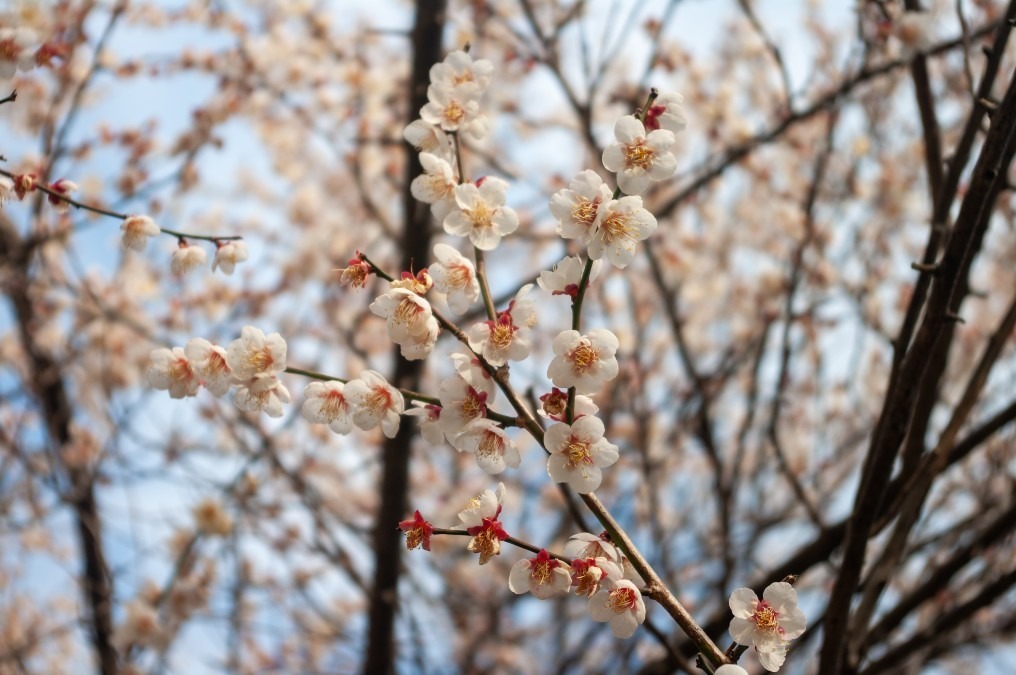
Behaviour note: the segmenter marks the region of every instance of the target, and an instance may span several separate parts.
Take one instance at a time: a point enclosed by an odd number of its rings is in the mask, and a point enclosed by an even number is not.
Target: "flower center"
[[[489,209],[485,202],[481,201],[468,211],[468,214],[473,223],[474,227],[480,229],[488,229],[492,227],[492,218],[494,214],[493,210]]]
[[[427,183],[429,188],[437,195],[437,200],[449,198],[453,195],[456,183],[445,178],[445,176],[440,174],[436,174],[427,176]]]
[[[577,223],[582,224],[588,227],[594,222],[596,217],[601,198],[598,195],[594,200],[579,199],[572,210],[571,215],[572,219]]]
[[[497,350],[506,350],[511,343],[514,331],[513,326],[507,322],[498,322],[492,327],[490,335],[490,342]]]
[[[265,372],[275,363],[270,350],[266,345],[260,349],[250,352],[247,360],[249,365],[258,373]]]
[[[777,631],[779,627],[778,624],[778,618],[779,614],[770,606],[765,601],[761,601],[757,607],[753,616],[757,629],[765,631]]]
[[[551,575],[550,563],[547,561],[538,561],[533,564],[530,573],[532,579],[536,581],[539,586],[547,583]]]
[[[629,168],[638,168],[644,170],[648,169],[652,164],[654,152],[651,148],[646,147],[644,139],[640,139],[629,145],[625,149],[626,166]]]
[[[13,38],[7,38],[9,39],[0,40],[0,59],[4,60],[13,61],[17,59],[20,54],[21,49],[18,46]]]
[[[479,399],[475,392],[470,391],[462,402],[461,406],[461,410],[463,417],[469,420],[477,418],[483,415],[486,410],[485,402]]]
[[[321,410],[324,415],[329,422],[334,420],[346,411],[347,406],[345,398],[342,393],[335,391],[330,391],[325,397]]]
[[[399,304],[393,313],[393,319],[396,324],[407,324],[412,325],[416,323],[418,317],[423,310],[423,308],[409,298],[405,298]]]
[[[184,359],[176,359],[172,365],[169,372],[171,378],[176,381],[183,381],[188,379],[193,375],[188,361]]]
[[[604,241],[608,243],[621,238],[632,238],[635,228],[630,224],[632,219],[621,213],[615,212],[603,221],[601,225],[601,229]]]
[[[504,454],[504,440],[499,434],[488,431],[484,433],[477,447],[477,455],[485,457],[496,457]]]
[[[588,444],[582,442],[577,440],[572,437],[565,449],[569,464],[572,466],[583,464],[592,464],[592,460]]]
[[[391,397],[389,393],[382,388],[377,388],[368,396],[364,402],[365,407],[374,415],[380,415],[391,406]]]
[[[444,113],[444,117],[446,121],[452,124],[459,124],[465,116],[465,111],[457,100],[451,100],[445,108]]]
[[[589,344],[583,343],[572,351],[569,355],[573,365],[572,368],[575,372],[583,372],[591,368],[598,360],[598,354]]]
[[[480,554],[480,564],[484,564],[494,555],[499,554],[500,548],[500,541],[495,527],[490,524],[478,532],[466,548],[471,552]]]
[[[414,549],[421,545],[424,539],[424,526],[418,526],[413,528],[412,528],[406,532],[407,542],[407,549]]]
[[[210,375],[225,375],[229,373],[230,369],[226,360],[223,355],[216,351],[212,351],[209,355],[206,369],[206,373]]]
[[[611,591],[605,605],[613,611],[618,614],[628,611],[632,611],[636,605],[636,597],[635,593],[631,588],[621,587]]]

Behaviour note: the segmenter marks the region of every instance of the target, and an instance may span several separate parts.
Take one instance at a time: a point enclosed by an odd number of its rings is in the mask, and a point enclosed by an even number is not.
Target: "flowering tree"
[[[0,283],[6,300],[0,331],[0,672],[220,672],[559,671],[883,673],[946,669],[1010,672],[1016,600],[1014,466],[1016,283],[1012,158],[1016,148],[1016,63],[1010,45],[1016,2],[860,2],[847,16],[802,2],[796,41],[784,42],[760,2],[713,10],[724,32],[711,47],[690,48],[684,3],[517,2],[381,7],[360,18],[303,3],[26,3],[6,9],[0,24],[0,78],[12,84],[0,107]]]

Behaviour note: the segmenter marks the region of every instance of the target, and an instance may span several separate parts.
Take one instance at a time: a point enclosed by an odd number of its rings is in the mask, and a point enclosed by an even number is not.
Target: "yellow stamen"
[[[645,140],[641,139],[630,145],[625,147],[625,152],[626,166],[630,168],[640,168],[644,170],[651,166],[654,154],[653,150],[645,146]]]

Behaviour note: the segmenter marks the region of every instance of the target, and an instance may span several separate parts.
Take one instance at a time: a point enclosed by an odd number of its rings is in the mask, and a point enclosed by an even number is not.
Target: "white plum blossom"
[[[563,259],[553,266],[551,270],[541,272],[537,280],[539,286],[553,295],[568,295],[573,299],[577,297],[578,287],[586,264],[579,256],[570,256]],[[602,260],[594,260],[591,268],[588,283],[594,281],[598,276],[602,268]]]
[[[57,213],[66,213],[70,208],[71,204],[57,195],[67,196],[79,189],[79,187],[76,183],[66,179],[59,179],[50,185],[49,189],[57,194],[47,194],[47,199]]]
[[[234,401],[235,405],[241,410],[249,412],[264,412],[271,417],[281,417],[283,413],[283,404],[288,404],[291,400],[291,394],[276,376],[262,373],[241,382],[237,386]]]
[[[644,208],[641,196],[628,196],[606,203],[602,208],[603,214],[600,222],[590,241],[588,250],[590,258],[597,260],[604,257],[615,266],[623,269],[632,261],[637,243],[649,237],[657,229],[657,222],[654,216]]]
[[[514,325],[529,328],[535,326],[538,322],[536,311],[536,302],[528,296],[534,284],[526,284],[519,289],[514,297],[509,303],[508,309],[506,311],[510,316]]]
[[[230,343],[226,351],[228,365],[237,381],[248,380],[258,375],[272,375],[284,371],[286,367],[287,344],[278,332],[266,336],[258,327],[246,326],[242,329],[240,338]]]
[[[519,560],[512,567],[509,576],[509,589],[516,594],[523,594],[528,592],[538,599],[547,599],[557,595],[563,595],[568,593],[571,585],[571,567],[567,563],[551,557],[545,549],[541,549],[536,557]]]
[[[466,549],[480,555],[479,564],[484,565],[495,555],[500,554],[500,542],[508,537],[498,519],[506,493],[504,483],[499,483],[496,491],[487,490],[472,499],[458,515],[461,525],[472,537]]]
[[[650,132],[661,128],[676,134],[684,130],[688,124],[683,107],[684,99],[681,94],[674,92],[666,92],[659,95],[647,111],[644,123],[645,129]]]
[[[660,181],[672,177],[677,167],[677,161],[670,149],[676,140],[673,132],[666,129],[657,129],[646,134],[646,128],[636,116],[628,115],[620,117],[615,125],[615,137],[617,142],[611,144],[603,151],[602,160],[605,169],[617,173],[617,183],[621,190],[628,195],[637,195],[643,193],[648,187],[651,181]]]
[[[485,177],[475,182],[455,186],[455,199],[457,208],[452,210],[443,221],[443,229],[450,235],[468,237],[476,248],[486,251],[493,250],[500,242],[501,238],[515,231],[519,224],[517,215],[514,210],[505,205],[508,182],[495,177]]]
[[[179,246],[173,253],[171,259],[171,271],[175,274],[182,275],[197,267],[202,266],[207,263],[207,253],[202,247],[194,245],[189,245],[181,240]]]
[[[437,262],[433,263],[428,269],[436,290],[446,294],[448,305],[456,314],[464,314],[480,296],[480,285],[476,276],[474,264],[453,247],[446,244],[436,244],[433,249]]]
[[[489,320],[473,324],[467,334],[468,342],[471,349],[482,355],[485,361],[496,368],[504,365],[508,360],[521,361],[528,357],[532,346],[531,330],[524,326],[518,326],[514,324],[509,313],[503,311],[495,322]]]
[[[480,114],[479,101],[482,90],[475,82],[467,82],[453,87],[443,84],[431,84],[427,91],[428,102],[420,109],[420,116],[424,122],[439,127],[446,132],[461,132],[479,139],[486,133],[486,122]]]
[[[161,233],[161,230],[149,216],[143,215],[130,215],[123,222],[121,226],[122,233],[122,247],[137,251],[144,251],[149,237],[156,236]]]
[[[599,222],[601,206],[611,200],[612,192],[595,171],[585,170],[575,176],[567,189],[560,190],[551,197],[549,208],[558,222],[557,231],[564,239],[575,239],[588,243]]]
[[[493,71],[493,65],[489,60],[483,59],[474,60],[465,50],[456,50],[448,54],[442,62],[432,66],[429,72],[430,83],[450,87],[455,87],[465,83],[474,83],[483,90],[489,85]]]
[[[596,558],[603,557],[615,563],[619,561],[621,555],[616,546],[607,538],[606,531],[599,536],[589,533],[583,532],[571,536],[564,550],[564,556],[575,558]]]
[[[474,454],[479,468],[491,475],[502,473],[506,468],[517,468],[520,464],[520,454],[503,427],[491,419],[479,418],[468,423],[452,443],[457,450]]]
[[[305,400],[301,409],[301,414],[303,418],[312,423],[325,424],[334,432],[345,435],[352,431],[353,425],[351,407],[344,391],[345,384],[339,381],[311,382],[304,390]]]
[[[601,468],[614,464],[619,458],[618,448],[603,438],[604,424],[595,416],[583,416],[570,425],[563,423],[552,424],[545,434],[545,446],[549,453],[547,469],[552,481],[559,483],[567,483],[581,495],[597,490],[602,480]]]
[[[446,216],[456,207],[455,194],[455,188],[458,184],[458,180],[450,163],[436,155],[425,152],[420,154],[420,160],[424,171],[411,182],[411,192],[414,198],[431,206],[431,211],[435,219],[439,222],[443,222]]]
[[[232,370],[228,363],[228,356],[225,348],[214,344],[203,338],[192,338],[185,347],[185,353],[190,361],[192,368],[201,381],[205,388],[215,396],[220,397],[228,392],[234,381]]]
[[[538,412],[542,416],[559,422],[566,421],[568,392],[554,386],[551,392],[540,396],[541,405]],[[584,415],[595,415],[599,410],[591,398],[580,394],[575,395],[574,415],[575,419]]]
[[[559,387],[575,387],[578,393],[591,394],[598,392],[602,385],[616,376],[618,372],[618,365],[615,354],[620,342],[608,329],[594,329],[584,336],[574,329],[560,332],[551,345],[555,356],[549,366],[547,373],[553,384]]]
[[[430,352],[437,339],[440,328],[429,303],[416,293],[405,288],[393,288],[386,293],[380,296],[370,305],[370,309],[374,314],[385,318],[389,336],[393,342],[400,345],[402,355],[409,360],[418,360],[426,357]]]
[[[633,635],[638,625],[644,623],[646,611],[644,601],[638,588],[630,581],[622,579],[615,582],[608,588],[602,588],[589,598],[588,608],[592,620],[600,622],[608,622],[615,637],[628,638]]]
[[[33,48],[37,40],[37,36],[32,30],[25,28],[11,28],[5,27],[0,29],[0,79],[7,80],[13,78],[17,71],[28,71],[34,67],[35,59],[35,52]]]
[[[446,159],[451,158],[451,153],[448,136],[440,127],[426,122],[420,118],[407,125],[403,132],[403,136],[415,149]]]
[[[362,373],[359,379],[352,380],[345,385],[344,392],[353,409],[353,423],[362,430],[370,430],[380,425],[385,436],[393,439],[399,428],[400,417],[405,408],[403,396],[399,390],[391,386],[381,374],[370,369]]]
[[[212,266],[213,273],[216,269],[221,269],[226,275],[232,275],[237,263],[248,260],[248,252],[246,243],[241,240],[231,240],[229,241],[217,243],[216,253],[213,259]]]
[[[465,379],[456,374],[443,380],[439,390],[442,412],[439,424],[442,430],[449,439],[453,438],[463,430],[465,426],[474,420],[482,418],[486,415],[487,405],[487,392],[478,390],[467,383]]]
[[[466,382],[477,390],[486,393],[488,405],[496,398],[497,386],[492,376],[474,354],[468,353],[455,352],[450,355],[455,370]]]
[[[787,642],[803,634],[807,624],[806,616],[797,606],[797,593],[788,582],[776,582],[765,588],[762,601],[750,588],[737,588],[730,596],[729,605],[734,618],[730,621],[729,632],[734,641],[742,645],[755,647],[764,668],[772,672],[777,671],[785,659]]]
[[[445,440],[445,436],[440,424],[440,417],[442,409],[438,406],[423,403],[419,401],[413,401],[414,407],[408,409],[403,413],[407,416],[420,417],[420,433],[428,443],[435,446],[443,444]]]
[[[160,390],[168,390],[171,397],[176,399],[196,395],[200,382],[182,347],[162,348],[153,350],[150,355],[151,364],[147,372],[147,381],[154,388]]]
[[[588,598],[594,594],[603,586],[609,587],[615,582],[623,578],[621,567],[604,557],[573,558],[571,565],[573,570],[572,584],[575,588],[575,594],[584,596]]]

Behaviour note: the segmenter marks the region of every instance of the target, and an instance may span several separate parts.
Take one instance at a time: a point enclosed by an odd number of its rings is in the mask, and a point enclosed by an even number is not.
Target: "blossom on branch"
[[[476,248],[485,251],[493,250],[500,242],[501,238],[515,231],[518,227],[518,217],[514,210],[505,205],[508,183],[500,178],[487,177],[479,179],[476,183],[467,183],[455,186],[455,200],[457,208],[452,210],[443,221],[443,229],[450,235],[468,237]]]
[[[429,123],[419,118],[406,126],[403,132],[403,137],[417,150],[433,154],[446,160],[451,158],[451,152],[448,135],[438,126]]]
[[[7,80],[13,78],[17,71],[29,71],[35,66],[35,53],[34,46],[37,41],[37,36],[33,31],[27,28],[13,28],[5,27],[0,29],[0,79]]]
[[[350,285],[356,288],[362,288],[366,286],[369,276],[374,273],[373,267],[360,257],[358,250],[356,256],[348,261],[348,267],[334,270],[340,272],[340,283],[344,285]]]
[[[228,275],[232,275],[237,264],[248,259],[247,244],[241,240],[233,240],[224,242],[216,242],[217,249],[212,264],[212,270],[213,272],[218,268]]]
[[[659,129],[646,133],[646,128],[636,116],[628,115],[620,118],[615,125],[615,141],[605,149],[602,156],[602,163],[606,169],[616,173],[618,186],[626,195],[641,195],[648,187],[651,181],[660,181],[672,177],[677,167],[677,161],[670,148],[676,140],[673,132],[665,129]]]
[[[288,404],[291,400],[291,394],[278,378],[273,375],[261,373],[238,384],[234,400],[235,405],[241,410],[249,412],[264,412],[271,417],[281,417],[283,413],[283,404]]]
[[[615,637],[628,638],[633,635],[638,625],[643,623],[645,619],[646,609],[641,593],[634,583],[624,579],[616,581],[608,588],[602,588],[590,597],[588,607],[592,620],[600,622],[608,622]]]
[[[149,216],[143,215],[131,215],[126,218],[121,225],[122,235],[122,244],[124,248],[142,252],[145,248],[149,237],[156,236],[161,233],[161,230]]]
[[[687,125],[687,120],[683,108],[684,97],[680,94],[675,92],[664,92],[657,97],[646,113],[644,124],[645,129],[650,132],[661,128],[676,134],[685,129]]]
[[[347,399],[353,406],[353,423],[362,430],[369,430],[380,426],[385,436],[393,439],[399,428],[400,416],[404,410],[404,398],[399,390],[391,386],[381,374],[370,369],[362,373],[359,379],[352,380],[345,385],[344,392]]]
[[[622,570],[618,565],[604,557],[581,557],[572,559],[572,584],[575,588],[575,594],[587,597],[593,596],[602,586],[608,586],[623,578]]]
[[[432,66],[429,72],[430,83],[448,87],[455,87],[467,83],[473,83],[482,90],[489,85],[493,70],[493,65],[489,60],[483,59],[474,60],[469,53],[463,50],[455,50],[447,55],[442,62]]]
[[[486,121],[480,113],[479,100],[483,90],[475,83],[467,82],[453,87],[442,83],[432,84],[427,89],[428,102],[420,109],[420,116],[426,123],[439,127],[446,132],[462,132],[478,139],[486,134]]]
[[[258,328],[246,325],[241,332],[241,337],[231,342],[226,351],[228,364],[235,378],[239,381],[248,380],[259,375],[272,375],[284,371],[286,367],[287,344],[278,332],[266,335]]]
[[[66,179],[60,179],[50,185],[49,188],[52,192],[56,192],[59,196],[52,194],[48,194],[47,199],[57,213],[66,213],[72,205],[60,196],[67,196],[79,189],[79,186],[75,183]]]
[[[569,557],[580,558],[596,558],[603,557],[613,562],[618,562],[621,556],[617,548],[609,539],[609,535],[605,532],[598,536],[590,533],[582,532],[571,536],[564,550],[564,554]]]
[[[207,255],[205,251],[202,247],[188,244],[181,238],[177,249],[173,252],[171,260],[171,270],[174,274],[181,275],[197,267],[202,266],[207,263]]]
[[[649,237],[657,229],[657,222],[654,216],[644,208],[641,196],[628,196],[617,200],[612,200],[603,206],[603,216],[590,241],[588,251],[590,258],[598,260],[604,257],[616,267],[623,269],[632,261],[637,243]]]
[[[398,525],[399,529],[405,533],[407,538],[406,541],[407,549],[410,550],[420,547],[427,551],[431,551],[431,539],[433,531],[433,526],[423,518],[419,510],[415,510],[413,519],[401,520]]]
[[[804,633],[807,623],[805,615],[797,606],[797,594],[792,585],[786,582],[775,582],[765,589],[762,600],[749,588],[737,588],[730,596],[729,605],[734,617],[730,622],[729,633],[734,641],[743,646],[755,646],[764,669],[775,673],[784,662],[788,642]]]
[[[435,290],[446,294],[448,305],[456,314],[464,314],[480,296],[480,285],[476,276],[474,264],[453,247],[446,244],[436,244],[433,249],[436,260],[428,269],[434,283]]]
[[[509,576],[509,589],[516,594],[523,594],[528,592],[538,599],[547,599],[554,596],[567,594],[571,585],[571,568],[567,563],[551,557],[545,549],[541,549],[535,558],[522,559],[515,563],[511,569]]]
[[[455,194],[455,188],[458,184],[458,179],[451,165],[448,161],[435,155],[425,152],[420,154],[420,159],[424,172],[414,178],[410,186],[413,197],[419,201],[430,205],[433,216],[439,222],[443,222],[444,218],[456,207]]]
[[[547,373],[553,384],[559,387],[575,387],[578,393],[592,394],[598,392],[602,385],[616,376],[618,372],[618,365],[615,354],[620,342],[608,329],[594,329],[584,336],[574,330],[567,330],[559,333],[552,343],[552,348],[556,356],[549,365]]]
[[[428,443],[435,446],[443,444],[445,440],[445,435],[440,424],[440,420],[442,408],[431,404],[425,404],[418,401],[413,401],[414,407],[408,409],[403,413],[407,416],[420,417],[420,431],[422,436]]]
[[[350,404],[344,392],[345,383],[336,381],[310,383],[304,390],[305,400],[301,409],[301,416],[312,423],[325,424],[336,433],[344,435],[352,432],[353,424]]]
[[[454,375],[442,380],[439,394],[442,410],[439,426],[449,439],[453,438],[463,431],[465,426],[474,420],[482,418],[486,415],[487,405],[487,393],[471,386],[465,379],[458,375]]]
[[[182,347],[162,348],[153,350],[150,355],[151,364],[147,372],[147,382],[156,389],[169,391],[171,398],[182,398],[196,395],[200,382]]]
[[[574,300],[578,294],[578,289],[586,262],[577,256],[571,256],[563,259],[553,266],[551,270],[540,272],[537,282],[539,286],[545,290],[550,291],[552,295],[568,295]],[[591,283],[599,274],[602,268],[602,260],[595,260],[592,265],[587,283]]]
[[[370,309],[374,314],[385,318],[390,339],[400,346],[402,355],[409,360],[418,360],[426,357],[435,344],[440,328],[429,303],[414,291],[396,287],[381,295],[370,305]]]
[[[612,192],[595,171],[585,170],[575,176],[567,189],[560,190],[552,196],[549,206],[551,212],[558,221],[557,231],[564,239],[577,239],[587,244],[601,219],[601,206],[611,200]]]
[[[227,393],[234,382],[233,373],[228,362],[228,356],[225,348],[213,344],[204,338],[192,338],[186,345],[184,350],[194,372],[200,379],[202,384],[215,396],[220,397]]]
[[[601,467],[611,466],[619,459],[618,448],[603,438],[604,424],[595,416],[583,416],[570,425],[563,423],[552,424],[545,434],[545,446],[549,453],[547,469],[551,479],[558,483],[567,483],[580,494],[586,494],[597,489],[602,481]]]
[[[480,554],[479,564],[484,565],[495,555],[500,554],[500,543],[509,537],[498,520],[506,493],[504,483],[499,483],[495,493],[488,489],[472,499],[458,515],[462,525],[472,537],[467,547],[468,551]]]
[[[480,418],[469,422],[451,442],[457,450],[474,454],[479,468],[491,475],[502,473],[506,468],[517,468],[520,464],[520,455],[517,448],[512,442],[505,429],[496,422],[486,418]]]
[[[567,391],[553,386],[552,392],[540,396],[541,405],[538,411],[540,415],[559,422],[567,422],[567,404],[568,396]],[[577,419],[584,415],[595,415],[599,410],[591,398],[577,393],[575,397],[574,412],[574,418]]]

